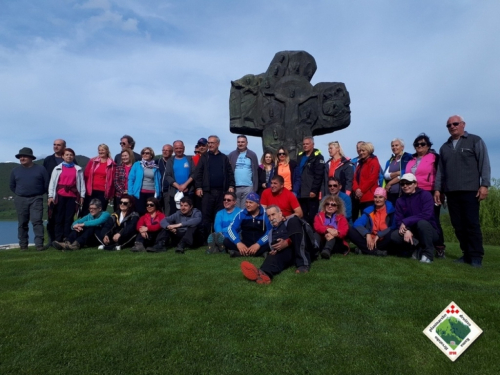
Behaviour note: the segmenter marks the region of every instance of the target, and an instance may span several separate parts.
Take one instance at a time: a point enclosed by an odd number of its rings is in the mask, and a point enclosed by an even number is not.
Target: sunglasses
[[[335,203],[331,202],[327,203],[326,202],[325,206],[335,207],[339,206]]]
[[[401,181],[400,184],[402,186],[408,186],[413,184],[415,182],[405,181]]]
[[[339,186],[338,184],[329,184],[328,187],[335,187],[335,188]]]
[[[427,146],[427,143],[423,142],[417,142],[413,144],[415,148],[418,147],[423,147]]]
[[[287,154],[283,152],[281,152],[276,155],[280,156],[284,156]]]
[[[120,205],[123,205],[128,206],[129,205],[129,201],[120,201]]]
[[[143,152],[140,154],[144,155],[148,155],[152,154],[148,151],[144,151],[146,152]]]
[[[146,207],[154,207],[156,206],[152,203],[148,203],[147,202]]]
[[[461,122],[452,122],[454,123],[449,123],[445,126],[448,128],[452,127],[450,126],[458,127],[456,126],[460,125]]]
[[[231,202],[234,200],[232,199],[223,199],[224,202]]]
[[[96,210],[99,208],[95,207],[89,207],[89,210]]]
[[[127,144],[124,142],[120,142],[119,145],[122,146]]]

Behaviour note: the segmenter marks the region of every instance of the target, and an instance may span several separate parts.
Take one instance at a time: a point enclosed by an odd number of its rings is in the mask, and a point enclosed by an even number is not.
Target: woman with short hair
[[[315,216],[314,223],[314,229],[316,232],[317,239],[320,244],[320,254],[323,259],[329,259],[332,253],[341,253],[346,256],[350,250],[348,244],[345,239],[347,235],[349,227],[347,219],[345,217],[344,205],[342,199],[338,196],[329,195],[324,200],[319,213]]]
[[[145,252],[147,247],[152,247],[156,244],[156,240],[158,235],[162,229],[160,223],[165,217],[164,213],[161,212],[159,199],[154,198],[148,198],[146,204],[146,214],[140,217],[136,228],[139,233],[136,237],[134,246],[131,249],[132,252]]]
[[[91,158],[86,167],[84,173],[86,185],[86,195],[83,208],[81,215],[84,216],[89,213],[88,208],[91,200],[96,198],[101,201],[103,211],[106,211],[110,199],[114,197],[114,185],[113,180],[115,167],[116,165],[111,157],[109,147],[105,144],[100,144],[98,147],[98,156]]]
[[[144,147],[141,152],[142,160],[134,163],[131,169],[128,180],[128,194],[134,196],[136,199],[136,211],[142,216],[147,212],[146,207],[147,199],[154,197],[157,198],[161,195],[162,190],[161,185],[161,174],[154,160],[155,154],[151,147]]]
[[[353,204],[352,206],[353,210],[352,214],[353,222],[357,219],[360,211],[373,204],[374,191],[378,186],[379,173],[381,169],[378,159],[374,154],[374,145],[370,142],[362,142],[357,145],[358,157],[358,163],[354,173],[353,186],[353,194],[351,195]]]
[[[404,152],[404,141],[399,138],[395,138],[391,143],[392,156],[386,163],[384,170],[384,186],[387,191],[387,198],[392,204],[394,206],[401,193],[399,181],[401,176],[405,173],[407,163],[411,160],[412,156],[408,152]]]
[[[48,190],[48,206],[55,205],[52,214],[55,218],[55,237],[53,240],[61,242],[65,240],[71,232],[71,224],[73,223],[75,214],[84,201],[86,191],[85,188],[85,182],[82,168],[74,163],[75,153],[73,149],[66,147],[63,151],[63,162],[55,167],[52,173]]]

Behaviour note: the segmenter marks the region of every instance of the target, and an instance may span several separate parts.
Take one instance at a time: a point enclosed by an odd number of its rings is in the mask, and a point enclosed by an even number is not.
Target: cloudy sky
[[[95,157],[99,143],[108,143],[113,154],[119,151],[119,137],[126,133],[135,137],[138,149],[149,145],[159,153],[163,144],[182,138],[190,152],[198,138],[214,133],[221,137],[221,150],[228,152],[235,148],[237,137],[229,132],[229,82],[250,73],[264,73],[276,52],[284,50],[305,50],[315,57],[318,69],[311,82],[344,82],[350,94],[352,115],[350,128],[316,138],[316,145],[326,156],[328,141],[339,140],[349,156],[355,156],[355,143],[359,140],[372,141],[382,163],[389,158],[391,138],[404,138],[411,153],[413,140],[421,132],[427,133],[437,148],[447,139],[446,120],[451,114],[460,114],[466,119],[466,130],[482,136],[489,149],[494,177],[500,177],[500,167],[494,162],[500,158],[500,127],[498,123],[500,103],[500,22],[500,2],[495,0],[388,1],[358,0],[303,1],[287,0],[218,1],[200,0],[89,0],[7,0],[0,3],[0,161],[15,160],[13,156],[24,146],[32,147],[39,158],[51,153],[53,139],[63,137],[78,154]],[[250,138],[250,147],[261,154],[260,138]]]

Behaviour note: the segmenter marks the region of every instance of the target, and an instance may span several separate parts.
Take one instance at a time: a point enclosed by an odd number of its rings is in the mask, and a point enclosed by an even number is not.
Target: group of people
[[[157,159],[151,146],[143,148],[140,154],[134,153],[135,141],[127,134],[120,139],[121,152],[112,159],[108,145],[98,145],[98,155],[90,159],[84,170],[76,164],[74,151],[61,139],[54,141],[54,154],[46,158],[43,166],[35,164],[32,149],[23,148],[16,156],[22,164],[12,171],[10,184],[19,218],[19,238],[21,250],[28,246],[28,220],[33,222],[36,249],[43,250],[43,195],[47,192],[49,216],[47,227],[50,238],[49,245],[62,250],[75,250],[87,246],[97,246],[101,249],[160,252],[172,246],[178,254],[207,243],[208,253],[227,252],[231,257],[265,256],[264,264],[258,269],[251,262],[242,262],[241,269],[246,277],[259,283],[269,283],[275,275],[294,264],[297,273],[309,272],[312,261],[320,257],[328,260],[334,252],[346,255],[351,251],[347,240],[353,243],[357,254],[384,256],[389,252],[406,253],[423,263],[432,263],[434,256],[445,257],[445,244],[439,221],[440,208],[446,196],[449,212],[463,255],[458,261],[480,267],[484,253],[479,220],[479,202],[487,197],[490,180],[490,167],[486,146],[481,138],[465,131],[465,123],[460,116],[450,116],[446,125],[450,134],[448,141],[436,152],[428,135],[420,133],[413,142],[414,153],[405,152],[404,140],[397,138],[391,141],[392,156],[382,168],[370,142],[359,141],[356,146],[357,158],[349,159],[338,141],[329,142],[327,159],[314,146],[314,137],[306,136],[303,140],[303,149],[294,161],[283,147],[275,154],[265,151],[260,160],[249,148],[246,136],[238,135],[236,149],[227,155],[219,151],[220,139],[214,135],[199,140],[193,156],[187,156],[181,139],[163,146],[161,158]],[[111,214],[107,213],[107,205],[112,200],[115,211]]]

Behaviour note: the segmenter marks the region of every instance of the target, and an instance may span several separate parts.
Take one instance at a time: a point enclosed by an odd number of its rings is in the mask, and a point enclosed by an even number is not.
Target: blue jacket
[[[106,211],[101,211],[100,215],[97,217],[91,216],[93,215],[89,213],[89,214],[73,222],[72,227],[71,225],[72,230],[75,224],[85,223],[85,226],[90,227],[102,226],[110,217],[110,214]]]
[[[267,216],[263,207],[259,206],[259,214],[254,219],[248,212],[246,208],[237,214],[228,229],[228,235],[230,240],[235,244],[242,242],[247,246],[250,246],[257,242],[261,247],[267,243],[268,243],[268,232],[273,228]]]
[[[367,234],[372,232],[373,224],[370,214],[374,211],[374,205],[371,205],[364,210],[362,214],[355,222],[353,226],[362,236],[366,236]],[[376,234],[381,238],[389,234],[392,230],[396,229],[395,209],[390,201],[386,201],[386,210],[387,214],[386,221],[388,228],[383,231],[380,231]]]
[[[226,209],[223,209],[217,212],[215,219],[214,226],[214,231],[222,233],[226,237],[228,237],[228,229],[230,225],[233,221],[235,217],[241,210],[239,207],[235,207],[231,213],[227,213]]]
[[[130,171],[128,179],[128,194],[133,196],[138,199],[139,199],[144,174],[144,170],[142,166],[140,161],[134,163]],[[158,168],[154,168],[155,192],[155,196],[156,198],[160,197],[162,191],[161,182],[161,174]]]
[[[406,194],[402,194],[398,199],[396,203],[396,224],[398,228],[403,222],[406,227],[410,227],[418,223],[418,221],[423,220],[427,221],[437,230],[437,226],[434,213],[434,199],[430,192],[421,189],[417,187],[415,193],[410,195]]]
[[[411,161],[413,157],[410,153],[404,152],[401,158],[399,163],[400,177],[402,177],[406,172],[406,167],[409,161]],[[386,162],[385,168],[381,171],[383,175],[387,170],[391,162],[394,160],[395,156],[393,154],[390,159]],[[379,185],[385,187],[387,180],[386,181],[384,177],[383,184],[384,185]]]

